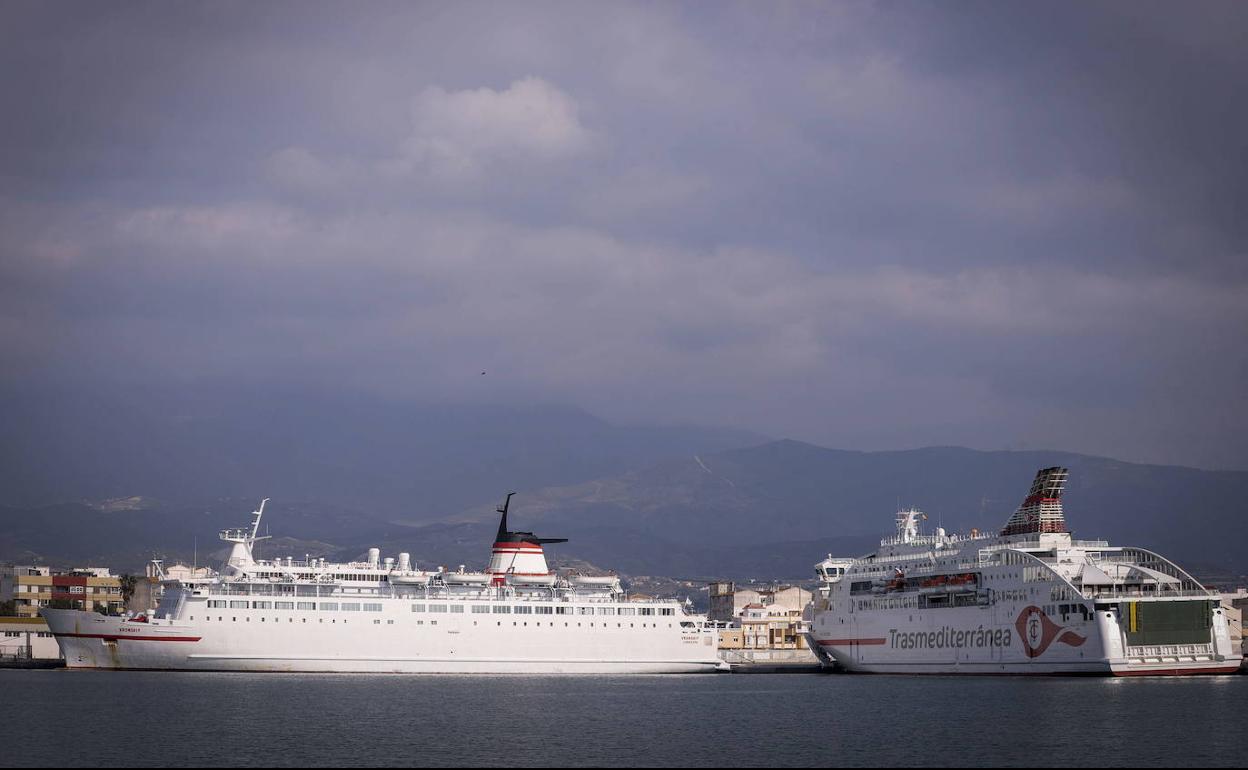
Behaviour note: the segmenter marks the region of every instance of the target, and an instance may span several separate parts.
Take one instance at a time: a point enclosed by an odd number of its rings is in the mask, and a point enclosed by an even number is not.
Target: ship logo
[[[1074,647],[1081,647],[1086,641],[1086,637],[1056,624],[1037,606],[1028,606],[1020,614],[1015,624],[1016,629],[1023,643],[1025,653],[1031,659],[1043,654],[1054,641]]]

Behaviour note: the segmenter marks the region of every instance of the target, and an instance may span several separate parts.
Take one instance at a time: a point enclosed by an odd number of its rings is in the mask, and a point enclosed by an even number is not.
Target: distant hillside
[[[1077,537],[1152,548],[1202,575],[1248,575],[1247,472],[1219,472],[1125,463],[1109,459],[1057,452],[984,452],[945,447],[891,452],[860,452],[826,449],[790,440],[716,452],[692,452],[642,468],[570,484],[516,485],[520,492],[513,502],[513,527],[571,541],[551,548],[554,558],[587,561],[625,574],[769,579],[808,577],[813,563],[827,554],[860,555],[890,530],[897,505],[916,505],[929,514],[928,526],[958,531],[999,529],[1024,495],[1037,468],[1060,463],[1072,469],[1065,504],[1068,522]],[[190,559],[192,541],[198,540],[201,564],[216,546],[218,529],[245,524],[256,498],[218,499],[209,504],[187,505],[118,501],[92,507],[80,504],[0,508],[0,559],[107,564],[134,570],[153,554]],[[483,565],[497,523],[493,503],[509,485],[495,478],[491,486],[478,483],[462,512],[437,522],[401,524],[379,509],[275,497],[265,522],[279,538],[265,545],[265,554],[356,558],[374,544],[390,555],[407,550],[423,566]],[[555,454],[543,448],[534,450],[552,463]]]
[[[0,561],[45,563],[61,566],[110,566],[120,570],[140,570],[151,557],[165,557],[171,560],[191,560],[198,549],[200,564],[210,563],[213,554],[224,556],[224,549],[216,534],[223,529],[247,526],[258,499],[220,499],[204,506],[182,507],[152,503],[159,507],[134,510],[108,510],[77,503],[35,507],[0,506]],[[267,506],[262,531],[272,528],[275,540],[265,546],[272,553],[326,553],[343,549],[343,537],[364,542],[389,539],[393,532],[411,530],[362,514],[322,504],[301,503],[297,505],[275,500]]]
[[[416,405],[373,398],[213,388],[170,391],[0,393],[4,430],[0,432],[0,505],[33,506],[136,496],[160,499],[165,505],[198,507],[223,497],[307,501],[416,522],[441,518],[516,488],[568,484],[645,466],[662,459],[756,444],[763,438],[741,431],[691,427],[630,427],[611,424],[575,408],[551,406]]]
[[[1109,459],[1061,452],[985,452],[946,447],[886,452],[859,452],[828,449],[792,441],[781,442],[664,462],[646,469],[575,485],[547,488],[517,498],[516,518],[552,535],[579,535],[587,553],[611,540],[620,545],[621,558],[641,558],[646,538],[665,544],[679,543],[684,550],[747,549],[753,544],[810,543],[808,562],[827,550],[813,544],[831,537],[866,543],[891,530],[893,513],[899,505],[915,505],[928,513],[930,527],[943,526],[951,531],[998,530],[1025,494],[1037,468],[1063,464],[1072,470],[1065,501],[1068,523],[1077,536],[1150,547],[1191,564],[1248,571],[1248,472],[1214,472],[1179,467],[1138,465]],[[470,514],[488,520],[489,510],[479,509]]]

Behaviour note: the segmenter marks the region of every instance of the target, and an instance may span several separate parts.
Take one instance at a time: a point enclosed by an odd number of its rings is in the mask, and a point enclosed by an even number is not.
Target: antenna
[[[253,514],[255,518],[253,522],[251,539],[255,540],[258,533],[259,526],[263,513],[265,505],[269,502],[270,498],[264,498],[261,503],[258,510],[254,511]]]
[[[505,515],[508,512],[509,504],[511,497],[517,493],[513,491],[506,494],[505,501],[496,507],[496,511]]]
[[[507,521],[507,517],[510,500],[517,492],[512,491],[507,494],[503,502],[496,507],[496,511],[502,514],[497,537],[495,542],[501,542],[505,539],[508,532]]]

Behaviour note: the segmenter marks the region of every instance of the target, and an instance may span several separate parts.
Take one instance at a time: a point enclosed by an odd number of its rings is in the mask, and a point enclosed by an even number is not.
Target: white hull
[[[1141,548],[1112,546],[1106,541],[1076,541],[1066,529],[1061,499],[1069,471],[1056,466],[1039,470],[1026,497],[998,535],[949,536],[942,528],[931,535],[920,534],[921,511],[911,508],[896,512],[896,536],[883,539],[877,551],[849,561],[829,558],[815,567],[825,584],[808,639],[824,664],[864,673],[1149,676],[1236,673],[1243,658],[1231,642],[1228,618],[1219,604],[1219,595],[1161,556]]]
[[[512,492],[497,510],[502,514],[487,573],[418,571],[406,552],[382,562],[379,549],[369,549],[367,561],[337,564],[318,558],[257,560],[254,555],[265,499],[248,529],[224,530],[219,537],[233,546],[221,572],[202,578],[164,581],[160,605],[141,617],[106,617],[90,612],[44,609],[44,615],[69,668],[265,672],[547,674],[699,673],[726,669],[717,654],[717,631],[674,600],[627,598],[617,578],[597,579],[587,586],[576,585],[549,570],[542,545],[564,541],[507,529],[507,512]]]
[[[1002,601],[992,606],[919,610],[914,608],[850,612],[827,611],[816,614],[809,640],[824,664],[855,673],[1151,676],[1237,673],[1242,659],[1232,648],[1226,628],[1213,624],[1205,643],[1132,647],[1117,610],[1099,610],[1088,616],[1078,612],[1049,617],[1025,599],[1017,602]]]
[[[290,612],[224,611],[211,620],[135,623],[81,611],[45,610],[45,615],[70,668],[203,671],[476,674],[657,674],[714,672],[722,669],[711,634],[700,629],[686,630],[666,620],[647,625],[578,621],[518,621],[472,620],[471,616],[440,618],[436,627],[402,615],[397,601],[391,610],[374,617],[331,618]]]

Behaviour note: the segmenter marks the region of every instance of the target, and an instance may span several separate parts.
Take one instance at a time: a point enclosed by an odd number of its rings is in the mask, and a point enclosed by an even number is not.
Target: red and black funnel
[[[495,543],[527,543],[539,545],[568,542],[567,538],[538,538],[531,532],[509,531],[507,519],[510,500],[516,492],[509,492],[503,503],[498,506],[496,510],[501,514],[499,529],[495,539]]]

